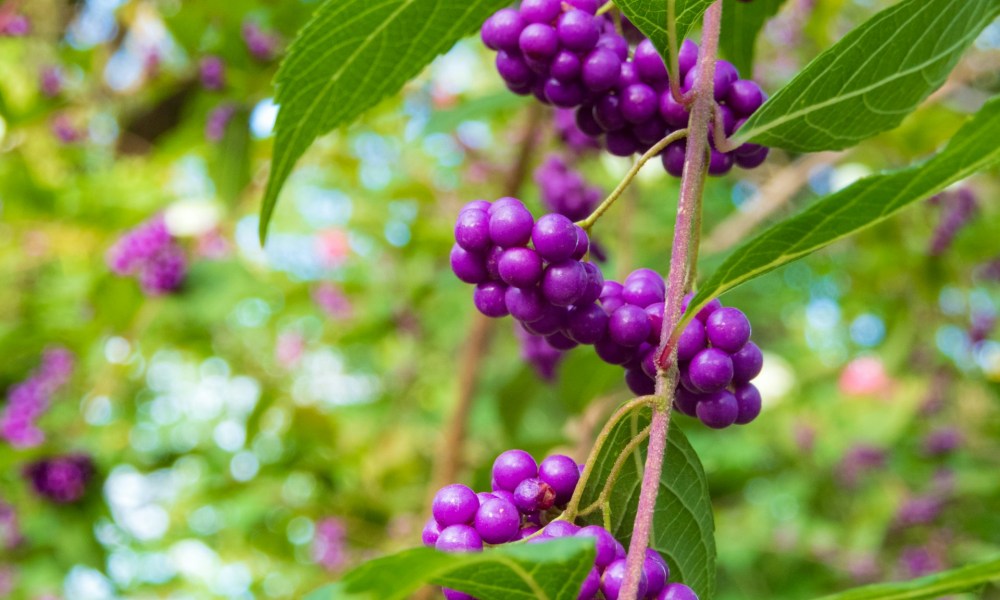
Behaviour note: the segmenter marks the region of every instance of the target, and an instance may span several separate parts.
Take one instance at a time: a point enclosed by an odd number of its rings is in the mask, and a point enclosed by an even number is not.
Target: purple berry
[[[759,391],[753,384],[747,383],[736,387],[733,393],[738,407],[738,413],[734,423],[743,425],[752,421],[759,415],[761,408],[761,397]]]
[[[590,537],[595,539],[595,567],[602,570],[615,560],[616,546],[616,542],[610,533],[602,527],[595,525],[590,525],[582,528],[575,534],[575,537]]]
[[[593,110],[593,106],[589,105],[583,105],[576,110],[575,115],[575,121],[578,128],[589,137],[596,137],[602,134],[603,130],[594,117]]]
[[[459,246],[470,252],[485,252],[491,245],[489,225],[490,217],[485,210],[468,209],[460,212],[455,225],[454,232],[455,239]]]
[[[436,549],[443,552],[478,552],[483,550],[483,541],[476,529],[468,525],[462,524],[456,524],[443,528],[435,544]]]
[[[581,76],[583,84],[592,92],[602,92],[610,89],[618,84],[619,80],[622,61],[614,50],[599,46],[588,54],[582,65]]]
[[[519,37],[519,48],[526,57],[540,61],[552,58],[559,51],[559,43],[556,31],[552,26],[540,23],[531,23],[524,28]]]
[[[619,345],[630,347],[637,346],[648,338],[650,331],[650,326],[648,318],[643,308],[626,304],[617,309],[610,317],[608,326],[610,338]]]
[[[530,323],[545,317],[547,305],[538,290],[533,288],[520,288],[511,286],[506,290],[504,298],[507,311],[516,319],[525,323]]]
[[[433,517],[429,517],[422,531],[422,543],[428,547],[434,547],[435,544],[440,534],[441,530],[437,522]]]
[[[761,106],[764,100],[763,93],[761,89],[754,81],[741,79],[733,82],[726,97],[726,102],[731,109],[736,113],[742,116],[749,116]]]
[[[735,423],[739,413],[739,407],[735,396],[725,389],[713,393],[703,398],[698,402],[696,411],[698,419],[709,427],[717,429],[725,428]]]
[[[571,339],[580,344],[594,344],[605,337],[609,319],[603,308],[594,303],[586,306],[575,308],[567,313],[567,328],[566,332]]]
[[[678,55],[679,61],[680,77],[684,77],[688,72],[694,68],[697,63],[699,48],[692,40],[685,39],[680,48]]]
[[[473,596],[460,591],[448,588],[442,588],[442,592],[445,600],[478,600]]]
[[[627,279],[623,288],[622,297],[627,303],[643,308],[656,303],[663,302],[665,295],[665,288],[661,280],[650,278],[637,278],[629,280]]]
[[[600,7],[600,3],[599,0],[564,0],[564,3],[584,11],[592,15],[596,13]]]
[[[432,505],[432,513],[438,524],[444,527],[452,525],[471,523],[474,518],[479,507],[479,501],[475,492],[468,487],[460,484],[451,484],[440,489],[435,496]]]
[[[617,559],[606,568],[601,579],[601,589],[606,600],[618,600],[625,576],[626,570],[626,559]],[[644,570],[640,577],[637,594],[637,598],[643,598],[646,594],[648,584]]]
[[[524,539],[529,537],[540,531],[540,527],[532,525],[520,529],[518,536],[518,539]]]
[[[568,306],[577,302],[587,290],[588,284],[588,274],[582,263],[574,260],[566,260],[550,264],[544,271],[541,286],[542,293],[548,302],[556,306]]]
[[[618,130],[620,131],[612,131],[607,133],[605,139],[605,143],[607,151],[616,156],[625,157],[632,156],[639,148],[639,144],[629,131]]]
[[[698,600],[698,597],[690,587],[679,583],[668,583],[656,598],[656,600]]]
[[[736,164],[745,169],[752,169],[757,167],[764,163],[769,153],[769,148],[761,146],[756,147],[751,150],[744,151],[743,149],[752,146],[757,146],[752,144],[745,144],[734,152]]]
[[[704,325],[698,319],[692,319],[684,329],[679,337],[677,347],[677,357],[678,361],[689,361],[699,352],[706,348],[706,337]]]
[[[593,113],[594,119],[604,132],[612,132],[620,130],[627,125],[620,108],[620,99],[617,95],[607,94],[600,97],[594,105]]]
[[[551,538],[570,537],[575,535],[581,528],[567,521],[557,520],[548,524],[543,531],[545,531],[544,535]]]
[[[579,9],[575,9],[564,13],[558,20],[557,29],[558,38],[562,46],[574,52],[587,52],[594,48],[600,36],[600,31],[596,19],[593,15]]]
[[[682,177],[686,154],[686,140],[679,140],[667,146],[661,156],[661,160],[665,170],[671,175],[675,177]]]
[[[540,280],[542,273],[542,261],[538,254],[529,248],[521,247],[514,247],[504,250],[498,262],[498,271],[502,280],[512,286],[523,288],[533,286]]]
[[[525,24],[519,11],[509,8],[504,8],[495,13],[485,21],[481,30],[481,37],[483,42],[489,49],[497,50],[514,51],[518,49],[518,41]]]
[[[649,305],[644,309],[649,320],[650,326],[650,333],[647,342],[658,346],[662,330],[665,306],[664,302],[657,302]]]
[[[519,532],[521,518],[515,505],[505,499],[495,498],[484,501],[480,506],[474,518],[475,528],[484,542],[492,544],[501,544],[513,540]]]
[[[547,510],[554,505],[556,495],[552,487],[540,479],[532,477],[524,480],[519,484],[514,491],[515,503],[518,509],[525,514]]]
[[[518,53],[504,51],[500,51],[495,58],[495,65],[499,74],[508,85],[517,86],[524,86],[531,85],[535,80],[535,75],[526,62]]]
[[[636,83],[627,86],[622,92],[621,111],[625,120],[631,123],[640,123],[652,117],[658,111],[659,96],[651,87],[643,83]]]
[[[496,281],[500,281],[499,268],[499,259],[503,252],[502,248],[498,246],[493,246],[487,253],[485,259],[485,263],[488,275],[491,280]]]
[[[545,260],[552,263],[560,262],[570,258],[576,249],[579,239],[577,226],[567,217],[561,214],[551,213],[543,216],[535,223],[531,233],[531,240],[537,253]]]
[[[493,318],[498,318],[506,316],[508,312],[505,302],[505,294],[507,290],[507,286],[501,283],[495,282],[485,282],[477,285],[473,294],[473,301],[476,308],[484,315]]]
[[[730,92],[733,84],[738,80],[739,76],[737,69],[730,63],[724,60],[720,60],[716,63],[714,79],[714,96],[717,102],[725,99]]]
[[[586,255],[589,249],[590,242],[589,237],[585,230],[578,226],[575,226],[577,233],[577,244],[571,256],[572,259],[577,260],[582,260]],[[603,283],[603,277],[601,279]]]
[[[570,350],[576,347],[578,343],[560,331],[558,331],[545,336],[545,341],[553,348],[564,351]]]
[[[758,346],[749,340],[743,347],[731,355],[734,369],[733,382],[738,385],[748,382],[754,378],[760,373],[763,363],[763,356]]]
[[[646,557],[643,564],[643,573],[647,581],[647,589],[645,597],[653,597],[661,591],[667,580],[669,570],[665,562],[655,550],[647,548]]]
[[[599,39],[597,45],[598,48],[605,48],[611,50],[619,59],[621,63],[625,63],[628,57],[629,51],[628,41],[623,37],[614,32],[612,27],[612,30],[603,34]]]
[[[526,479],[536,477],[538,473],[538,465],[531,455],[523,450],[514,449],[503,452],[495,459],[492,469],[492,477],[496,484],[495,490],[505,490],[512,493],[522,481]]]
[[[670,90],[666,88],[659,96],[658,108],[660,115],[669,127],[676,129],[683,128],[687,126],[689,118],[689,113],[683,104],[675,100]]]
[[[720,176],[726,174],[732,169],[734,162],[734,158],[732,154],[723,153],[711,148],[708,170],[709,174],[715,176]]]
[[[710,314],[705,324],[706,336],[713,346],[730,353],[740,350],[749,340],[751,333],[751,326],[745,314],[738,309],[731,307],[722,307]]]
[[[609,336],[594,344],[595,351],[599,358],[607,363],[617,365],[623,365],[633,357],[634,353],[634,348],[625,347],[613,341]]]
[[[707,393],[718,391],[725,387],[731,382],[733,374],[733,364],[729,355],[723,350],[716,348],[708,348],[695,355],[690,361],[688,371],[692,383],[697,390]]]
[[[617,84],[616,89],[621,92],[631,85],[643,83],[642,82],[633,63],[629,61],[622,64],[619,75],[619,80]]]
[[[577,597],[577,600],[594,600],[600,588],[600,571],[595,567],[588,572],[587,578],[585,578]]]
[[[537,335],[549,335],[558,332],[564,327],[567,314],[565,308],[553,306],[546,303],[542,317],[529,323],[524,323],[524,329]]]
[[[697,416],[696,410],[699,402],[703,396],[689,390],[684,385],[679,385],[675,391],[674,405],[680,412],[688,416],[693,417]]]
[[[556,19],[561,11],[561,0],[522,0],[520,7],[520,12],[523,19],[528,23],[550,23]]]
[[[668,76],[667,71],[662,58],[649,39],[647,37],[638,43],[634,52],[633,61],[638,72],[642,79],[648,82],[654,82],[666,80]]]
[[[569,501],[572,496],[580,477],[580,473],[577,463],[570,457],[563,455],[552,455],[543,460],[539,466],[539,478],[550,486],[555,491],[555,504],[562,505]]]
[[[561,50],[555,57],[550,64],[549,71],[550,76],[565,84],[576,81],[579,77],[582,69],[582,60],[575,54],[566,50]]]
[[[485,265],[485,261],[482,256],[466,251],[457,244],[452,247],[450,255],[450,262],[453,272],[458,279],[466,283],[473,284],[483,283],[489,280],[489,274]]]
[[[626,384],[631,391],[638,396],[652,395],[655,391],[655,381],[645,373],[641,368],[633,368],[625,370],[625,380]]]
[[[585,92],[582,86],[576,81],[564,82],[554,78],[549,78],[544,85],[544,93],[549,102],[557,107],[570,108],[577,106],[582,103],[585,97]]]
[[[489,235],[493,242],[503,248],[526,245],[531,237],[534,221],[530,211],[523,207],[511,204],[495,208],[489,216]]]

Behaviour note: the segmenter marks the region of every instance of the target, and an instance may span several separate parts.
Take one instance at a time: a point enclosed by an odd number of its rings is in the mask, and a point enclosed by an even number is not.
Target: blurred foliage
[[[0,389],[26,379],[47,346],[68,346],[79,359],[72,379],[39,422],[47,437],[40,447],[19,450],[0,442],[0,501],[12,505],[24,540],[0,553],[0,582],[13,598],[297,598],[331,580],[347,565],[418,543],[442,433],[457,392],[457,368],[474,315],[469,288],[452,277],[447,262],[454,213],[469,199],[501,196],[528,122],[523,101],[506,96],[477,40],[466,40],[354,125],[321,139],[303,158],[282,194],[266,249],[256,243],[257,213],[270,157],[274,60],[255,60],[244,43],[243,27],[252,22],[284,44],[308,18],[316,2],[135,0],[35,1],[0,4],[31,18],[31,35],[0,40]],[[766,410],[752,426],[715,432],[677,417],[706,467],[716,511],[720,598],[799,598],[822,595],[863,582],[911,578],[915,572],[983,560],[1000,553],[1000,285],[983,266],[1000,258],[1000,178],[987,172],[963,183],[975,190],[979,209],[943,256],[929,256],[928,246],[945,208],[930,202],[730,293],[726,301],[749,314],[769,366],[760,379]],[[494,323],[488,354],[476,367],[476,391],[463,458],[465,483],[486,488],[489,463],[501,450],[520,446],[538,455],[559,449],[584,458],[598,424],[627,393],[617,370],[584,351],[572,351],[551,386],[537,379],[520,359],[509,320]],[[773,221],[869,172],[905,166],[934,152],[999,87],[1000,31],[994,23],[963,60],[945,90],[894,129],[807,173],[808,184],[767,220]],[[772,93],[820,50],[890,1],[789,0],[759,41],[756,75]],[[652,166],[595,231],[610,256],[606,274],[667,265],[677,183]],[[191,256],[191,273],[176,296],[145,298],[135,282],[109,273],[104,253],[124,231],[162,211]],[[20,472],[33,459],[72,452],[92,454],[100,474],[81,503],[58,506],[38,498]],[[797,166],[797,157],[775,152],[763,168],[708,181],[705,231],[739,215],[761,185]],[[346,526],[346,563],[329,571],[315,563],[313,549],[317,521],[334,516]],[[629,166],[620,158],[586,156],[579,166],[591,181],[609,190]],[[909,499],[940,496],[944,509],[927,524],[903,527],[897,515]],[[885,464],[845,480],[845,462],[860,444],[885,451]],[[226,84],[219,92],[201,88],[197,63],[210,53],[224,59]],[[925,437],[946,426],[960,431],[961,444],[950,454],[928,455]],[[220,142],[204,136],[210,112],[229,103],[236,109]],[[40,74],[52,66],[61,69],[62,89],[52,98],[40,91]],[[530,178],[520,193],[533,209],[541,206]],[[561,150],[546,126],[541,151]],[[721,255],[706,254],[700,270],[709,274]]]

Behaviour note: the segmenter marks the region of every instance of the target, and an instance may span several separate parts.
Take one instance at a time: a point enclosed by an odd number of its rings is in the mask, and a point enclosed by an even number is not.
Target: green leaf
[[[893,172],[871,176],[817,202],[803,212],[768,229],[733,252],[700,288],[687,314],[693,314],[711,299],[739,285],[802,257],[865,228],[885,220],[908,205],[926,198],[980,170],[1000,164],[1000,95],[990,101],[960,129],[943,150],[925,163]]]
[[[751,77],[753,70],[753,62],[757,36],[766,21],[778,13],[785,0],[755,0],[751,2],[736,0],[723,0],[722,27],[719,43],[722,55],[735,65],[744,77]]]
[[[509,0],[325,0],[313,17],[292,43],[275,79],[277,90],[276,102],[280,107],[275,126],[276,137],[270,174],[261,209],[260,234],[263,240],[281,188],[295,164],[317,137],[352,121],[383,99],[397,92],[435,57],[448,49],[458,40],[474,31],[491,13],[507,4]]]
[[[680,581],[693,588],[700,598],[710,600],[714,594],[716,573],[715,562],[714,520],[707,479],[697,455],[675,422],[669,429],[668,444],[661,477],[650,546],[662,554],[671,567],[671,581]],[[609,495],[611,531],[627,548],[636,514],[646,452],[645,441],[625,463]],[[633,437],[650,423],[650,409],[643,409],[620,421],[613,429],[602,447],[581,498],[580,507],[586,507],[598,499],[616,461]],[[598,511],[584,518],[590,523],[604,524]]]
[[[532,600],[536,599],[561,600],[575,600],[584,579],[592,567],[594,558],[593,540],[577,538],[561,538],[537,544],[511,544],[492,548],[480,553],[445,554],[428,548],[415,548],[369,561],[347,573],[340,582],[319,589],[307,596],[307,600],[391,600],[407,598],[425,584],[439,585],[466,592],[484,600]]]
[[[668,39],[666,26],[668,21],[668,3],[673,2],[675,10],[675,26],[678,46],[693,26],[701,17],[714,0],[616,0],[615,3],[636,27],[651,40],[654,46],[665,58],[668,54]]]
[[[986,26],[1000,13],[1000,0],[905,0],[876,15],[819,56],[757,111],[737,133],[737,139],[804,152],[846,148],[878,133],[892,128],[943,83],[963,52]]]
[[[944,597],[948,595],[972,590],[988,582],[1000,580],[1000,558],[991,561],[942,572],[905,582],[876,584],[852,589],[839,593],[822,597],[820,600],[916,600]]]

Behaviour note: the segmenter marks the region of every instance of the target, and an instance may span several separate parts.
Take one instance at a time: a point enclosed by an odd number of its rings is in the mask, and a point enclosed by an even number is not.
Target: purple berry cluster
[[[517,324],[514,329],[520,345],[520,357],[530,364],[540,378],[548,382],[554,381],[559,364],[565,356],[565,352],[551,346],[544,338],[533,335]]]
[[[932,204],[939,204],[943,208],[941,219],[934,232],[927,253],[932,256],[942,256],[952,244],[959,231],[974,217],[978,209],[978,205],[975,195],[971,189],[966,186],[955,191],[939,194],[931,199]]]
[[[31,22],[28,17],[22,14],[15,14],[0,15],[0,37],[22,37],[28,35],[31,31]]]
[[[240,30],[248,51],[252,57],[261,62],[267,62],[273,59],[278,49],[279,42],[277,37],[261,28],[258,24],[252,21],[246,21]]]
[[[601,150],[599,140],[584,133],[576,123],[575,111],[571,109],[557,108],[554,113],[553,125],[557,136],[575,155],[582,155],[592,151]]]
[[[108,265],[115,274],[122,276],[133,276],[138,279],[144,292],[149,295],[161,295],[177,291],[183,282],[187,269],[187,263],[183,250],[167,229],[165,221],[161,214],[125,233],[110,249],[107,256]]]
[[[512,315],[529,334],[542,337],[549,346],[562,351],[581,345],[593,345],[599,357],[607,363],[625,366],[625,381],[633,392],[642,395],[654,393],[655,358],[663,321],[665,284],[661,276],[650,269],[637,269],[622,282],[605,281],[598,265],[582,261],[590,245],[587,233],[564,215],[549,213],[535,221],[530,211],[518,200],[507,196],[492,203],[481,200],[472,201],[460,211],[454,231],[456,242],[450,255],[452,270],[461,281],[475,285],[473,304],[484,315],[495,318]],[[760,372],[764,356],[750,338],[750,323],[742,312],[713,300],[687,325],[678,342],[680,378],[676,396],[677,409],[716,429],[751,422],[760,411],[760,393],[750,382]]]
[[[221,57],[213,55],[209,55],[202,58],[199,63],[199,76],[202,87],[211,91],[217,91],[225,88],[225,65]]]
[[[534,174],[534,180],[539,187],[541,198],[546,207],[552,212],[561,214],[574,221],[585,219],[597,206],[603,198],[600,188],[588,184],[580,173],[574,169],[560,156],[552,154],[537,168]]]
[[[485,21],[480,33],[485,46],[497,51],[496,68],[510,90],[521,95],[532,94],[542,102],[566,109],[575,109],[576,126],[589,137],[603,140],[603,146],[613,155],[626,156],[644,152],[670,133],[688,126],[689,108],[675,100],[669,88],[668,73],[661,57],[648,39],[641,39],[630,56],[629,42],[615,31],[612,19],[596,15],[599,0],[523,0],[519,9],[503,8]],[[714,94],[726,135],[730,135],[765,101],[764,93],[754,81],[741,79],[735,66],[722,59],[716,63]],[[766,159],[768,148],[748,143],[727,154],[715,149],[711,131],[708,142],[713,145],[709,166],[711,175],[723,175],[735,164],[747,169],[757,167]],[[687,39],[679,50],[680,76],[684,93],[694,87],[699,48]],[[687,144],[682,139],[668,147],[660,154],[665,169],[675,177],[681,174]]]
[[[593,600],[601,593],[604,600],[617,600],[625,575],[625,548],[603,527],[592,525],[582,527],[557,518],[559,511],[571,498],[579,481],[581,467],[571,458],[564,455],[550,455],[539,464],[528,452],[514,449],[500,454],[493,463],[491,492],[477,493],[462,484],[447,485],[436,494],[432,504],[432,514],[422,532],[423,544],[445,552],[479,552],[487,545],[498,545],[527,539],[527,543],[537,543],[556,538],[573,536],[593,538],[596,550],[595,563],[576,597],[581,600]],[[638,597],[653,600],[697,600],[692,590],[680,584],[668,584],[669,568],[665,560],[655,551],[648,549]],[[443,589],[447,600],[475,600],[473,596],[455,590]]]
[[[52,396],[67,383],[73,371],[75,359],[69,350],[59,347],[44,350],[39,367],[25,380],[12,386],[8,392],[7,403],[0,414],[0,436],[14,447],[23,448],[33,447],[42,443],[46,438],[35,422],[43,415],[50,405]]]
[[[316,524],[311,552],[312,560],[329,571],[336,571],[342,568],[347,562],[346,541],[346,529],[342,520],[332,516],[319,520]]]
[[[56,503],[65,504],[77,502],[83,497],[95,471],[93,461],[88,455],[80,454],[69,455],[42,459],[31,463],[24,468],[24,476],[28,479],[36,493],[41,497]]]

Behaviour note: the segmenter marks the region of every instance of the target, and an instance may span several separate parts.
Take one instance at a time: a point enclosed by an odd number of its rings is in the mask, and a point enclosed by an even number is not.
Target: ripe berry
[[[684,329],[679,337],[677,345],[677,357],[678,361],[690,361],[697,353],[706,348],[706,337],[704,325],[697,319],[692,319]]]
[[[505,302],[506,285],[496,282],[485,282],[477,285],[473,294],[473,301],[476,308],[484,315],[493,318],[499,318],[507,315],[508,311]]]
[[[522,31],[519,37],[519,48],[526,57],[541,61],[549,59],[555,55],[559,49],[559,40],[554,27],[541,23],[533,23],[526,26]]]
[[[558,39],[564,47],[574,52],[587,52],[594,48],[600,36],[600,32],[596,17],[581,10],[575,9],[564,13],[558,20],[557,29]]]
[[[641,123],[653,116],[658,111],[659,97],[651,87],[643,83],[634,83],[626,87],[621,93],[621,112],[626,121],[633,123]]]
[[[550,538],[570,537],[576,534],[581,528],[567,521],[558,520],[550,523],[544,528],[544,535]]]
[[[637,346],[648,338],[650,331],[650,326],[648,317],[643,309],[630,304],[625,304],[614,311],[609,320],[609,336],[617,344],[628,347]]]
[[[483,550],[483,542],[481,537],[475,529],[469,525],[457,524],[443,528],[435,544],[435,548],[440,551],[447,552],[477,552]]]
[[[729,355],[722,350],[715,348],[708,348],[698,353],[691,359],[687,371],[690,377],[691,384],[699,391],[706,393],[714,392],[722,389],[731,382],[733,374],[733,364]]]
[[[569,501],[572,496],[580,477],[580,473],[577,463],[570,457],[563,455],[552,455],[543,460],[539,466],[539,478],[553,489],[555,493],[555,503],[561,505]]]
[[[698,600],[698,597],[690,587],[679,583],[668,583],[656,598],[656,600]]]
[[[492,472],[492,477],[496,484],[494,490],[505,490],[512,493],[523,480],[537,476],[538,466],[533,457],[524,450],[508,450],[498,456],[493,463]]]
[[[609,317],[601,307],[594,303],[573,309],[568,312],[566,322],[567,327],[566,331],[570,338],[581,344],[594,344],[606,336]]]
[[[515,504],[520,511],[525,514],[547,510],[554,505],[556,495],[552,487],[540,479],[536,478],[529,478],[524,480],[518,485],[514,491]]]
[[[428,518],[422,531],[422,542],[425,546],[432,547],[434,546],[439,536],[441,531],[440,527],[433,516]]]
[[[534,222],[532,215],[525,207],[512,204],[507,204],[493,210],[489,216],[489,235],[493,242],[503,248],[525,245],[530,239]]]
[[[761,408],[761,397],[759,391],[753,384],[748,383],[735,388],[734,393],[738,408],[738,414],[735,423],[740,424],[746,424],[752,421],[759,415]]]
[[[736,385],[748,382],[754,378],[760,373],[763,363],[763,356],[758,346],[749,340],[745,345],[736,352],[731,355],[734,368],[733,381]]]
[[[643,573],[647,582],[647,588],[645,597],[653,597],[661,591],[668,578],[669,569],[661,556],[653,549],[647,548],[646,555],[643,565]]]
[[[606,568],[601,579],[601,590],[607,600],[618,600],[625,576],[626,570],[626,559],[617,559]],[[648,583],[646,577],[645,571],[643,571],[640,577],[637,594],[638,599],[646,596]]]
[[[522,0],[520,7],[520,12],[523,19],[528,23],[549,23],[555,20],[561,11],[561,0]]]
[[[572,260],[565,260],[550,265],[545,269],[542,280],[541,289],[544,296],[550,303],[556,306],[569,306],[578,301],[586,291],[588,284],[588,275],[586,270],[580,262]]]
[[[570,258],[573,254],[579,241],[578,232],[579,228],[567,217],[560,214],[551,213],[543,216],[535,223],[531,232],[531,240],[537,253],[545,260],[553,263],[563,261]]]
[[[497,544],[508,542],[515,538],[519,531],[520,521],[520,516],[515,505],[505,499],[499,498],[495,498],[484,501],[480,506],[474,518],[475,529],[486,543]]]
[[[479,507],[479,501],[474,491],[468,487],[460,484],[451,484],[438,491],[434,498],[432,505],[432,514],[439,525],[446,527],[451,525],[471,523]]]
[[[540,280],[542,273],[542,260],[535,251],[524,247],[515,247],[504,250],[498,262],[498,271],[502,280],[512,286],[526,288],[534,285]]]
[[[582,65],[581,71],[582,81],[588,90],[592,92],[602,92],[610,89],[618,84],[619,80],[622,61],[614,50],[599,46],[587,55]]]
[[[523,322],[528,323],[538,320],[545,316],[546,303],[537,289],[531,288],[520,288],[511,286],[506,290],[504,299],[506,308],[513,317],[518,320]]]
[[[713,346],[730,353],[738,351],[749,341],[751,334],[751,327],[749,321],[743,312],[733,307],[722,307],[711,313],[705,323],[705,331],[708,339]]]
[[[518,40],[525,24],[519,11],[511,8],[504,8],[495,13],[486,20],[481,30],[481,36],[484,44],[489,48],[496,50],[514,51],[518,49]]]
[[[595,539],[595,566],[599,569],[603,569],[615,560],[616,550],[616,542],[609,532],[602,527],[595,525],[591,525],[581,528],[575,535],[575,537],[591,537]]]
[[[743,116],[749,116],[761,106],[764,100],[763,93],[760,87],[753,81],[740,79],[733,82],[726,98],[726,103],[737,113]]]
[[[489,274],[486,268],[485,260],[482,256],[466,251],[457,244],[455,244],[452,249],[450,255],[450,262],[453,272],[460,281],[471,284],[483,283],[489,280]]]
[[[706,425],[712,428],[721,429],[729,426],[736,422],[739,412],[739,408],[735,396],[727,390],[720,390],[700,400],[697,406],[696,412],[699,419]]]
[[[633,61],[640,76],[647,81],[662,81],[667,79],[668,74],[662,58],[649,39],[646,38],[641,41],[637,45],[633,55]]]

